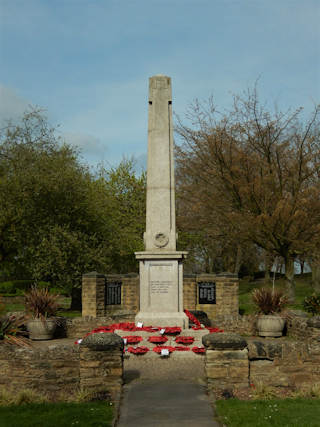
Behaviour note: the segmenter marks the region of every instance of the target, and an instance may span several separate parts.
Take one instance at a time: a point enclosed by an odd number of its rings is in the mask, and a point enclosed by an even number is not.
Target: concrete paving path
[[[116,427],[180,427],[184,426],[203,427],[218,427],[219,425],[214,419],[213,409],[206,393],[206,386],[188,381],[175,379],[171,380],[167,379],[163,381],[159,380],[137,380],[125,385],[123,391],[123,397],[120,408],[120,416]]]

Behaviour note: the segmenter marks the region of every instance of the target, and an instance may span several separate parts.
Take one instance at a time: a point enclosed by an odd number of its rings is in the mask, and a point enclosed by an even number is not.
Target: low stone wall
[[[68,393],[74,393],[79,387],[80,382],[79,371],[79,348],[75,346],[52,346],[44,349],[32,348],[18,348],[12,345],[0,344],[0,386],[4,386],[15,391],[20,391],[21,389],[28,388],[34,389],[42,393],[58,394],[62,391]]]
[[[319,330],[316,338],[304,341],[293,341],[286,339],[281,340],[273,339],[246,339],[236,334],[225,333],[217,334],[210,334],[203,337],[203,343],[206,348],[205,366],[208,383],[208,388],[210,392],[239,389],[259,383],[277,388],[282,387],[298,388],[320,382],[320,335]]]
[[[286,326],[287,330],[287,335],[295,338],[304,340],[310,338],[308,339],[318,338],[320,331],[320,316],[315,316],[310,318],[305,314],[296,314],[292,312],[289,312],[287,318]]]
[[[275,387],[299,387],[316,383],[320,383],[320,341],[308,341],[262,342],[257,340],[248,343],[248,355],[250,363],[250,383],[262,382],[264,384]]]
[[[82,316],[88,316],[99,317],[112,316],[116,313],[132,313],[133,317],[139,310],[139,275],[135,274],[119,275],[106,275],[94,272],[83,275],[82,280]],[[238,277],[230,273],[223,273],[219,274],[205,274],[185,276],[183,279],[183,309],[204,311],[212,322],[219,316],[238,316],[239,307],[238,296]],[[200,304],[198,287],[200,282],[211,282],[215,283],[216,297],[215,303]],[[105,305],[106,286],[110,282],[121,282],[121,303]]]
[[[236,333],[242,335],[255,336],[257,335],[256,320],[256,315],[242,315],[236,314],[238,315],[224,315],[216,316],[211,322],[213,327],[218,327],[226,332],[232,333]]]
[[[239,283],[237,275],[229,273],[222,273],[220,274],[202,274],[193,276],[188,276],[184,277],[183,287],[184,303],[184,309],[204,311],[208,316],[211,322],[215,322],[216,319],[223,316],[238,316],[239,309],[238,294],[238,287]],[[198,282],[214,282],[216,286],[216,304],[199,304],[198,287]]]
[[[45,347],[19,348],[15,346],[6,344],[0,344],[0,385],[9,390],[16,392],[26,389],[31,389],[54,398],[55,400],[64,399],[66,395],[73,396],[79,389],[97,392],[102,392],[113,401],[119,401],[123,372],[123,340],[115,334],[96,334],[88,337],[79,345],[51,345]]]

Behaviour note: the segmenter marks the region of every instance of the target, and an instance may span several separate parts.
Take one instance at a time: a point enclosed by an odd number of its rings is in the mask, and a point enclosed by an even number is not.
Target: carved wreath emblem
[[[163,247],[165,247],[168,243],[169,239],[167,235],[161,232],[157,233],[156,234],[154,240],[156,246],[160,248]]]

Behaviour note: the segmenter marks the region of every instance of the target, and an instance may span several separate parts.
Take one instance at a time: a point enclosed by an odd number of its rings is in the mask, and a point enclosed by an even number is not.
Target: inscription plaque
[[[199,282],[198,284],[198,288],[199,296],[198,294],[199,304],[216,304],[216,283],[214,282]]]
[[[151,294],[165,294],[169,293],[169,289],[173,282],[171,281],[150,281],[150,286]]]
[[[120,305],[121,303],[121,288],[122,282],[120,281],[115,281],[111,282],[107,282],[106,284],[105,301],[105,305]]]

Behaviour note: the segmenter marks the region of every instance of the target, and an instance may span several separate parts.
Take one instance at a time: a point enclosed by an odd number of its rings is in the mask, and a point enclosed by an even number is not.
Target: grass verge
[[[90,402],[88,403],[51,403],[15,405],[0,407],[0,427],[57,427],[55,426],[64,427],[111,427],[113,413],[112,408],[109,403],[103,402]]]
[[[224,426],[233,427],[318,427],[320,418],[320,399],[301,399],[280,399],[247,401],[234,399],[216,401],[216,407],[219,420]]]
[[[272,283],[265,284],[262,280],[256,281],[252,281],[245,279],[241,279],[239,283],[239,308],[240,314],[253,314],[255,311],[255,307],[251,299],[251,293],[254,288],[258,288],[258,289],[263,287],[272,288]],[[302,275],[296,275],[295,278],[296,289],[295,303],[289,306],[288,309],[293,309],[304,310],[303,303],[305,297],[311,295],[314,291],[312,287],[311,280],[311,273],[307,273]],[[275,281],[275,289],[285,291],[285,282],[284,278],[280,278]]]

